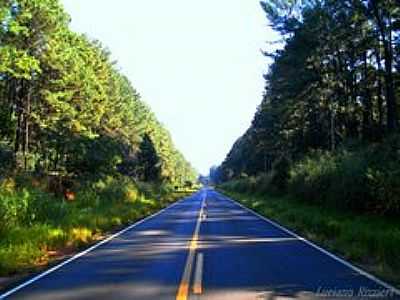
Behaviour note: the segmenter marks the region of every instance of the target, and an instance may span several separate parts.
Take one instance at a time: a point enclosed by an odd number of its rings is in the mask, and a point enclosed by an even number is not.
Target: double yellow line
[[[195,254],[198,244],[200,225],[203,217],[205,200],[205,195],[204,195],[199,213],[197,220],[196,225],[191,241],[189,245],[189,253],[186,262],[185,267],[181,281],[178,290],[176,297],[176,300],[186,300],[188,299],[190,283],[190,279],[193,267],[194,257],[195,259]],[[202,291],[201,284],[195,283],[194,289],[194,293],[201,294]],[[203,258],[201,258],[201,268],[203,263]],[[201,272],[196,270],[196,273]]]

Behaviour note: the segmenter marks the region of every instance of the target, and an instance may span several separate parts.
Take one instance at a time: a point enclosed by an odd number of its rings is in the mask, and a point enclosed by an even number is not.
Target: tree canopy
[[[386,136],[398,133],[399,128],[398,101],[400,93],[400,6],[397,0],[358,0],[334,1],[336,0],[295,1],[267,0],[260,3],[271,26],[282,34],[285,40],[285,46],[271,55],[274,61],[265,77],[266,85],[263,99],[256,113],[251,126],[243,136],[239,138],[220,167],[225,180],[244,175],[252,175],[268,171],[283,157],[290,160],[295,160],[312,150],[318,149],[333,151],[340,146],[351,141],[370,143],[378,142]]]
[[[160,123],[150,109],[143,101],[126,76],[122,74],[110,57],[110,52],[98,41],[90,39],[69,29],[69,17],[58,0],[5,0],[0,3],[0,127],[1,153],[13,153],[7,156],[9,169],[41,172],[58,171],[79,176],[101,172],[124,172],[140,180],[162,181],[179,184],[195,180],[196,173],[180,152],[176,149],[168,132]]]

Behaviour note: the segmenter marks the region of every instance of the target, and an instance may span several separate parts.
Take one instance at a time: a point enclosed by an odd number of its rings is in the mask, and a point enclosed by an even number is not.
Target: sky
[[[257,107],[261,103],[264,86],[262,74],[266,72],[269,63],[259,49],[268,50],[267,41],[277,40],[276,36],[269,27],[258,0],[170,0],[166,1],[132,0],[87,0],[83,1],[63,0],[64,5],[72,20],[71,26],[74,31],[85,33],[91,38],[100,40],[112,53],[112,58],[118,61],[118,66],[128,78],[165,127],[170,131],[176,146],[199,172],[206,175],[210,167],[221,163],[235,141],[249,127]]]

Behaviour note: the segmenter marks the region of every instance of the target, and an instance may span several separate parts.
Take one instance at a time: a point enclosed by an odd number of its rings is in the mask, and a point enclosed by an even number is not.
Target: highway
[[[191,196],[181,200],[164,210],[116,234],[107,240],[47,271],[33,276],[29,281],[25,281],[1,295],[0,299],[22,299],[45,300],[78,299],[138,299],[142,300],[151,299],[225,299],[229,300],[242,299],[400,299],[399,291],[279,225],[244,208],[232,200],[210,188],[204,188]]]

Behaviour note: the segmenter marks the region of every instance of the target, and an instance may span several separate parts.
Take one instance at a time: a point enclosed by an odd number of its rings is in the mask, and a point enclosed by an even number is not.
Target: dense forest
[[[148,181],[163,181],[180,184],[194,179],[194,171],[174,146],[169,134],[142,100],[127,78],[118,69],[115,63],[111,60],[109,51],[98,41],[93,41],[82,35],[73,32],[68,28],[69,18],[58,1],[54,0],[16,1],[2,1],[0,8],[1,25],[0,30],[0,134],[1,142],[0,149],[2,174],[10,170],[20,170],[45,173],[52,171],[78,176],[118,170],[139,180]]]
[[[169,134],[112,59],[109,51],[100,42],[69,30],[70,18],[58,0],[1,0],[0,5],[0,276],[20,272],[45,263],[60,251],[64,253],[96,240],[109,231],[153,213],[190,190],[196,181],[196,172],[175,147]]]
[[[274,60],[265,77],[266,85],[264,95],[249,129],[235,143],[222,165],[211,171],[214,181],[221,182],[256,176],[255,180],[267,190],[291,192],[299,198],[308,201],[382,214],[398,214],[400,210],[400,149],[398,101],[400,94],[400,2],[396,0],[327,0],[283,1],[270,0],[260,2],[269,23],[282,37],[283,48],[273,52],[264,51],[264,55]]]

